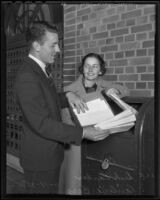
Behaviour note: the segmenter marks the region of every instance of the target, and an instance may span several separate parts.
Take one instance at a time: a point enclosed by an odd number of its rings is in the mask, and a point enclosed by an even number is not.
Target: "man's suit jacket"
[[[20,162],[23,168],[29,170],[52,170],[56,167],[61,165],[63,159],[64,153],[64,143],[72,143],[78,145],[80,145],[82,137],[82,128],[80,127],[68,125],[61,122],[60,109],[60,101],[63,102],[67,101],[64,94],[59,97],[54,86],[50,86],[49,82],[46,76],[40,67],[35,61],[30,58],[26,58],[22,66],[17,73],[14,86],[15,94],[18,103],[22,112],[23,118],[23,132],[21,140]]]

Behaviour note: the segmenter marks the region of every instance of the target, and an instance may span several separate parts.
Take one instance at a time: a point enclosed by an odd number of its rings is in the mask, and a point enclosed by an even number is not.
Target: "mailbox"
[[[155,195],[155,189],[154,181],[155,183],[154,166],[154,102],[154,98],[137,98],[130,97],[122,99],[127,103],[134,107],[138,112],[137,120],[134,128],[126,132],[116,133],[108,137],[104,140],[97,142],[90,141],[86,140],[83,141],[81,150],[82,168],[82,181],[82,195]]]

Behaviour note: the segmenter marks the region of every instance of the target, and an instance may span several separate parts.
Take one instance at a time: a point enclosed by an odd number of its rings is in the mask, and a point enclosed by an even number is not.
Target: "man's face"
[[[44,36],[44,40],[42,44],[40,44],[39,55],[40,60],[46,64],[50,63],[50,64],[54,62],[56,53],[60,52],[59,46],[58,43],[58,34],[56,33],[54,33],[46,31],[46,35]]]

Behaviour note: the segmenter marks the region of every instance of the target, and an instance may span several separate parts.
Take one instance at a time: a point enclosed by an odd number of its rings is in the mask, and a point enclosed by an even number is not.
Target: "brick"
[[[138,9],[136,10],[124,13],[121,15],[121,19],[127,19],[135,17],[141,16],[142,12],[141,9]]]
[[[115,12],[115,8],[111,8],[107,10],[106,11],[107,16],[114,15],[116,11]]]
[[[146,81],[153,81],[154,79],[154,74],[141,74],[141,80]]]
[[[77,25],[77,29],[82,29],[84,24],[82,23],[81,23]]]
[[[106,40],[104,39],[100,40],[97,40],[97,45],[99,46],[103,46],[106,42]]]
[[[154,40],[147,40],[149,41],[144,41],[142,45],[143,48],[147,48],[154,47]]]
[[[133,50],[129,51],[125,51],[125,56],[128,57],[134,57],[135,55],[135,51]]]
[[[108,32],[104,31],[106,32],[96,33],[92,35],[93,40],[96,39],[100,39],[108,37]]]
[[[121,5],[117,7],[117,14],[123,13],[125,11],[126,7],[126,5]]]
[[[73,19],[67,20],[66,19],[64,23],[65,25],[66,26],[70,25],[75,24],[76,21],[74,17]]]
[[[145,40],[147,37],[147,33],[138,33],[140,34],[136,34],[136,39],[139,40]]]
[[[89,46],[88,42],[85,42],[81,43],[82,48],[84,48],[84,49],[89,47]]]
[[[76,13],[75,12],[71,12],[67,14],[65,14],[65,20],[72,18],[75,18],[76,17]]]
[[[122,52],[118,52],[116,53],[115,54],[115,58],[123,58],[124,57],[124,53]]]
[[[133,66],[127,66],[126,68],[125,66],[125,71],[127,74],[130,73],[135,73],[135,67]]]
[[[90,13],[89,16],[89,20],[92,20],[97,18],[97,13]]]
[[[88,41],[90,40],[90,35],[86,35],[78,37],[77,38],[77,42]]]
[[[144,14],[148,14],[146,15],[153,13],[155,13],[155,6],[149,6],[151,7],[144,8]]]
[[[120,28],[121,28],[125,26],[125,21],[123,20],[124,21],[119,21],[117,22],[117,26],[115,27]]]
[[[65,64],[63,65],[64,69],[75,69],[75,64]]]
[[[89,34],[89,30],[87,28],[83,28],[81,31],[81,32],[80,36],[84,36]]]
[[[126,74],[124,75],[119,75],[119,80],[122,81],[137,81],[138,79],[138,74]]]
[[[116,67],[115,70],[115,74],[120,74],[124,72],[124,68],[122,67]]]
[[[152,30],[152,24],[147,24],[143,25],[135,26],[131,27],[131,33],[135,33],[140,32],[148,31]]]
[[[125,42],[131,41],[135,41],[135,34],[128,34],[130,35],[126,35],[125,38]]]
[[[79,56],[76,57],[76,62],[80,63],[82,59],[82,55],[81,57]]]
[[[80,49],[76,51],[76,55],[83,55],[83,51],[84,50]]]
[[[71,56],[75,56],[75,51],[64,51],[65,58],[66,57]]]
[[[137,69],[137,73],[142,73],[146,72],[146,66],[137,66],[136,69]]]
[[[154,89],[155,87],[155,86],[154,82],[148,82],[147,84],[147,88],[150,89]]]
[[[147,68],[147,72],[153,72],[154,74],[155,68],[154,66],[148,66]]]
[[[107,67],[106,70],[106,74],[113,74],[114,72],[114,68],[112,67],[113,68]]]
[[[130,11],[136,9],[136,4],[127,4],[127,11]]]
[[[101,10],[106,8],[107,5],[105,4],[99,4],[94,6],[93,7],[93,11],[97,11],[95,12],[100,11],[101,13]]]
[[[112,30],[110,34],[112,36],[117,36],[121,35],[128,34],[129,31],[128,28],[121,28],[123,29]]]
[[[146,87],[146,82],[136,82],[136,89],[145,89]]]
[[[129,89],[135,89],[135,82],[125,82],[125,86]]]
[[[155,36],[155,31],[151,31],[153,32],[149,32],[149,38],[152,39],[153,38],[154,40]]]
[[[104,80],[111,81],[117,81],[117,75],[106,75],[106,74],[103,76]]]
[[[85,8],[87,9],[83,9],[79,11],[77,11],[77,16],[82,16],[90,13],[91,11],[91,9],[89,8]]]
[[[71,6],[73,7],[70,7],[66,9],[65,8],[64,6],[64,14],[70,13],[71,12],[76,11],[76,6]]]
[[[151,21],[149,22],[154,22],[155,20],[155,16],[156,18],[155,13],[154,15],[150,15],[149,20]]]
[[[148,21],[148,16],[140,16],[142,17],[138,17],[136,20],[137,24],[136,22],[137,25],[146,24]]]
[[[131,26],[135,25],[135,19],[130,19],[126,20],[126,26]]]
[[[67,39],[64,39],[64,45],[68,44],[75,43],[75,38],[71,38]]]
[[[63,76],[68,75],[75,75],[75,70],[65,70],[64,68],[63,72]]]
[[[113,59],[113,53],[106,53],[105,55],[105,59]]]
[[[75,31],[71,32],[64,33],[64,38],[75,37]]]
[[[114,43],[114,38],[109,38],[107,39],[106,40],[106,44],[109,44],[107,45],[112,44]],[[103,44],[104,44],[104,43],[103,42]]]
[[[129,64],[132,65],[138,65],[151,64],[152,62],[152,61],[151,57],[141,57],[137,58],[132,58],[129,60]]]
[[[89,47],[95,47],[96,45],[96,41],[90,41],[89,43]]]
[[[82,20],[84,23],[84,21],[88,20],[88,15],[84,15],[83,17],[82,15]]]
[[[113,51],[117,51],[118,49],[118,45],[113,45],[109,46],[105,46],[101,48],[101,52]]]
[[[79,43],[76,44],[77,49],[80,48],[81,44]]]
[[[147,49],[140,49],[136,51],[136,55],[139,56],[146,56],[147,54]]]
[[[122,43],[123,41],[123,36],[118,36],[120,37],[116,37],[115,39],[117,43]]]
[[[92,26],[89,30],[89,33],[95,33],[97,29],[95,26],[93,28]]]
[[[114,60],[110,61],[110,66],[127,66],[128,64],[128,60],[126,59],[121,59],[117,60]]]
[[[64,59],[64,63],[74,63],[75,61],[75,57],[65,57]]]
[[[102,23],[105,24],[106,23],[110,23],[115,22],[119,20],[119,15],[112,15],[114,16],[107,17],[103,19],[102,18]]]
[[[140,47],[140,42],[139,42],[135,41],[137,42],[132,42],[120,44],[120,49],[124,51],[128,50],[137,49]]]
[[[99,48],[97,46],[96,48],[92,48],[84,49],[85,54],[91,53],[91,52],[95,53],[99,53]]]
[[[80,9],[88,7],[88,5],[86,4],[81,4]]]
[[[107,24],[107,30],[115,29],[115,23],[109,23],[111,24]]]
[[[130,96],[137,97],[150,97],[151,95],[151,90],[148,90],[140,89],[138,90],[131,90],[130,92]]]
[[[70,50],[75,49],[75,44],[70,45],[66,45],[66,44],[65,42],[64,49],[65,50]]]
[[[76,30],[76,26],[74,25],[70,25],[72,26],[66,26],[64,29],[64,33]]]
[[[102,24],[104,25],[99,25],[98,28],[98,32],[102,32],[106,31],[106,24]],[[107,34],[108,34],[108,33],[107,32]]]
[[[74,75],[72,76],[64,75],[63,78],[64,83],[66,81],[71,81],[71,82],[75,80],[75,76]]]

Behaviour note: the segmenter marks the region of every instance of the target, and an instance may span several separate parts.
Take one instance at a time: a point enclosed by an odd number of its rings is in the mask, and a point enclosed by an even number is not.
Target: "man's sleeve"
[[[40,86],[38,82],[31,74],[27,73],[26,74],[22,74],[16,82],[15,86],[15,90],[18,101],[24,117],[28,124],[30,126],[34,133],[39,135],[47,139],[50,139],[66,143],[73,143],[79,145],[80,145],[81,142],[83,129],[80,127],[74,127],[70,125],[65,124],[56,120],[51,117],[47,103],[44,96],[43,95]]]

